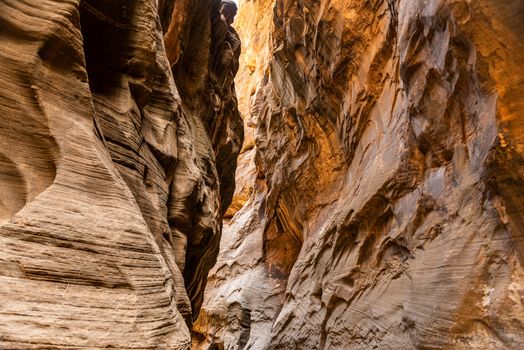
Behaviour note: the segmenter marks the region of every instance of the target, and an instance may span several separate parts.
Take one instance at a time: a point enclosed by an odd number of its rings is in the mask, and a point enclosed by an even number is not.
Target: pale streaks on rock
[[[175,1],[118,1],[81,0],[31,2],[5,0],[0,5],[0,38],[2,42],[0,74],[3,84],[0,94],[0,275],[0,347],[5,349],[105,347],[124,349],[188,349],[190,344],[189,326],[198,311],[208,271],[215,261],[220,237],[222,208],[214,150],[203,117],[187,108],[172,74],[165,47],[162,28],[168,28]],[[218,16],[214,1],[206,1],[209,21]],[[191,27],[197,20],[187,18],[178,25]],[[223,101],[236,100],[232,90]],[[179,6],[190,1],[176,1]],[[225,161],[223,167],[233,166]]]
[[[244,52],[244,69],[257,75],[240,88],[242,92],[259,83],[250,102],[250,122],[255,128],[255,169],[251,178],[252,194],[227,227],[217,265],[210,276],[203,316],[196,325],[195,346],[204,349],[211,344],[228,349],[386,349],[445,348],[453,349],[520,348],[524,346],[524,304],[523,293],[521,188],[522,176],[522,131],[518,116],[522,109],[524,72],[522,67],[524,22],[520,2],[472,1],[340,1],[278,0],[269,8],[256,7],[265,1],[246,1],[240,15],[248,19],[241,30],[246,35],[263,27],[270,44],[258,48],[268,64],[260,69],[249,54]],[[250,313],[250,333],[244,332],[243,315]],[[272,17],[273,27],[265,26],[266,17]]]

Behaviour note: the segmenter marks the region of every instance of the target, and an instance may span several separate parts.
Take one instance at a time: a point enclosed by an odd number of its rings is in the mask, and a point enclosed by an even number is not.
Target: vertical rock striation
[[[225,173],[234,173],[242,136],[234,89],[223,92],[212,105],[209,96],[200,100],[200,109],[194,109],[196,92],[180,72],[198,72],[198,84],[211,84],[214,74],[230,75],[223,68],[213,69],[212,61],[218,59],[212,24],[220,21],[217,1],[199,1],[202,13],[180,17],[179,8],[189,9],[193,2],[185,0],[144,1],[56,0],[37,2],[7,0],[0,4],[0,37],[3,49],[0,55],[0,76],[4,86],[0,91],[0,290],[0,347],[12,349],[88,347],[188,349],[190,342],[189,326],[198,313],[208,272],[215,261],[221,233],[221,218],[230,201],[227,196],[232,184],[221,180]],[[230,137],[219,141],[209,139],[216,128]],[[193,41],[191,28],[199,32],[199,42]],[[221,114],[207,113],[217,107]],[[190,61],[195,54],[204,59]],[[201,97],[210,92],[198,91]]]
[[[269,41],[254,45],[262,53],[261,64],[253,63],[251,52],[244,50],[240,75],[245,79],[238,91],[250,91],[251,98],[239,104],[254,130],[255,140],[251,158],[243,155],[240,170],[253,158],[254,170],[237,174],[252,192],[238,204],[240,208],[226,228],[218,261],[210,275],[203,308],[193,341],[196,348],[255,349],[415,349],[419,348],[478,349],[522,348],[524,344],[524,241],[522,203],[524,164],[521,114],[524,109],[524,60],[522,2],[433,0],[429,1],[403,1],[279,0],[273,1],[244,1],[237,26],[246,42],[253,32]]]

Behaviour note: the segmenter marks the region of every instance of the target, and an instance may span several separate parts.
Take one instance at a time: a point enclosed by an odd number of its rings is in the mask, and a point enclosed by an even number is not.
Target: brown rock
[[[203,122],[205,129],[210,137],[216,159],[208,159],[203,165],[204,169],[211,170],[216,160],[219,183],[220,215],[225,213],[231,203],[235,187],[234,176],[238,157],[243,141],[243,124],[238,109],[235,91],[234,78],[238,68],[239,43],[233,28],[229,28],[220,16],[220,1],[175,2],[171,23],[165,37],[167,53],[173,68],[175,81],[182,98],[182,109],[189,115],[195,116]],[[203,224],[198,222],[198,217],[202,216],[200,207],[190,204],[195,195],[193,188],[212,188],[217,185],[205,180],[205,184],[192,185],[180,184],[172,203],[178,207],[169,220],[184,228],[181,233],[182,241],[173,245],[183,247],[187,236],[187,255],[185,261],[181,263],[195,320],[201,305],[208,272],[215,262],[218,251],[218,240],[217,230],[210,226],[219,224],[216,217]],[[204,217],[208,217],[214,208],[209,207],[204,210]],[[194,178],[189,180],[194,183],[201,180]],[[200,200],[208,201],[207,194]],[[190,140],[194,140],[195,135],[189,135]],[[181,202],[178,198],[185,198]]]
[[[226,117],[216,121],[212,115],[204,117],[191,108],[192,87],[173,79],[167,55],[188,61],[190,29],[220,17],[216,1],[202,1],[203,17],[177,17],[178,7],[187,8],[191,1],[125,1],[73,0],[40,2],[4,1],[0,4],[0,76],[4,86],[0,90],[0,287],[0,348],[153,348],[188,349],[190,341],[188,325],[198,313],[208,271],[215,261],[221,233],[221,217],[227,203],[219,192],[233,191],[218,179],[224,170],[234,171],[236,153],[227,142],[211,143],[209,123],[213,120],[213,128],[227,131],[229,136],[241,144],[241,133],[232,126],[236,109],[234,90],[220,96],[220,109]],[[201,33],[201,50],[214,60],[212,27]],[[197,61],[187,69],[202,70],[202,84],[212,84],[210,61]],[[179,34],[169,42],[177,48],[166,52],[163,35],[172,22],[178,25]],[[232,153],[216,167],[216,154]],[[214,108],[208,100],[202,100],[202,110]],[[177,71],[184,69],[178,61]]]
[[[524,33],[522,2],[474,1],[345,1],[277,0],[274,7],[264,7],[265,1],[245,1],[238,18],[250,19],[236,25],[243,38],[254,32],[260,37],[272,37],[269,45],[256,47],[268,64],[264,69],[252,64],[247,50],[241,58],[248,70],[267,73],[263,78],[259,75],[238,88],[243,94],[257,84],[255,98],[239,105],[249,104],[251,125],[255,125],[256,176],[251,177],[253,193],[225,229],[218,262],[210,275],[201,317],[195,326],[194,348],[214,347],[228,349],[396,349],[403,348],[496,349],[524,347],[524,300],[522,184],[524,174],[522,124],[518,117],[524,106],[524,47],[520,39]],[[260,19],[272,17],[273,29]]]
[[[244,121],[244,132],[245,138],[242,150],[239,156],[238,167],[236,175],[236,190],[231,204],[225,216],[230,219],[238,210],[244,206],[253,192],[253,179],[256,173],[254,148],[255,144],[256,119],[252,117],[257,114],[257,109],[261,107],[264,86],[260,84],[266,74],[270,57],[270,29],[272,25],[272,19],[270,12],[274,5],[274,0],[261,0],[252,2],[243,2],[235,22],[241,36],[242,52],[239,71],[235,79],[238,98],[238,108]]]

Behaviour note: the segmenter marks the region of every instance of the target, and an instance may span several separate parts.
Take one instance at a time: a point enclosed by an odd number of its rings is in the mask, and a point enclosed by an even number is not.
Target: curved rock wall
[[[199,53],[203,60],[194,62],[187,69],[198,70],[200,84],[211,84],[214,74],[226,74],[221,67],[214,69],[211,61],[219,59],[212,25],[220,25],[219,1],[199,1],[201,13],[181,17],[180,8],[188,8],[195,2],[184,0],[104,1],[100,0],[36,1],[5,0],[0,3],[0,76],[4,86],[0,90],[0,302],[0,347],[8,349],[89,347],[93,348],[188,349],[190,342],[189,326],[198,314],[208,271],[215,262],[221,233],[221,218],[230,201],[224,193],[233,192],[232,184],[220,180],[224,173],[234,173],[242,132],[233,88],[214,97],[214,104],[202,99],[201,110],[218,109],[222,117],[219,121],[214,114],[203,115],[191,107],[193,94],[208,95],[207,90],[194,91],[170,70],[181,71],[192,50],[192,28],[201,26]],[[213,142],[209,136],[216,128],[230,136],[225,141]]]
[[[524,347],[524,299],[522,184],[524,174],[521,112],[524,90],[522,2],[441,0],[405,1],[276,0],[273,6],[265,6],[269,1],[245,0],[236,26],[246,38],[256,29],[270,40],[257,48],[271,53],[266,66],[254,66],[252,73],[264,72],[238,88],[240,92],[258,85],[244,110],[254,129],[255,145],[252,158],[255,168],[248,177],[252,192],[224,230],[218,263],[211,272],[201,315],[195,327],[194,348],[255,349],[469,349],[520,348]],[[248,52],[240,60],[250,68]],[[266,25],[263,19],[270,17],[274,24]]]

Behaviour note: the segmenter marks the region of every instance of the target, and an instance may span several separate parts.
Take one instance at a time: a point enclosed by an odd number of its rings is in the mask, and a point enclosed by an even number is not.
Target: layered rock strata
[[[145,348],[188,349],[190,342],[190,326],[199,309],[208,271],[215,262],[221,231],[221,217],[230,201],[231,183],[219,180],[234,171],[242,138],[234,88],[213,97],[213,105],[207,89],[192,90],[182,77],[181,71],[198,72],[199,85],[208,85],[215,81],[214,75],[221,74],[232,80],[232,73],[211,63],[221,59],[213,30],[220,24],[219,1],[199,1],[201,13],[190,16],[177,11],[192,6],[194,1],[104,1],[100,0],[32,1],[7,0],[0,3],[0,75],[3,85],[0,91],[0,288],[0,348]],[[195,54],[193,44],[204,59],[187,64]],[[229,138],[209,138],[216,130],[224,132]],[[202,96],[199,110],[194,108],[194,96]],[[193,39],[194,31],[200,31],[198,44]]]
[[[524,109],[523,2],[434,0],[430,1],[346,1],[278,0],[274,1],[243,1],[237,27],[245,41],[254,33],[269,40],[256,48],[269,53],[268,59],[252,66],[248,50],[240,58],[253,73],[239,91],[254,91],[243,110],[254,129],[254,150],[252,175],[242,181],[252,190],[225,230],[218,262],[211,274],[201,315],[195,327],[194,347],[222,349],[519,349],[524,347],[524,239],[523,208],[524,150],[520,115]]]

